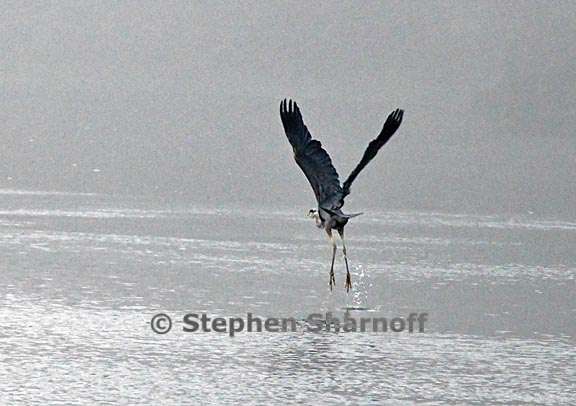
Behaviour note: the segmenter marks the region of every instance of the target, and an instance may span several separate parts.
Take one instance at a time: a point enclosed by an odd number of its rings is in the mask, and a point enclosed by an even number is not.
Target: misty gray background
[[[313,207],[316,202],[304,176],[295,165],[278,116],[279,99],[293,96],[299,103],[309,129],[327,148],[342,179],[355,166],[368,142],[377,135],[388,113],[398,106],[407,110],[399,132],[355,183],[346,211],[369,208],[468,211],[574,216],[576,160],[575,43],[576,5],[572,2],[318,2],[312,5],[302,2],[103,2],[71,1],[49,2],[7,1],[1,4],[0,36],[1,125],[0,188],[140,194],[213,205],[239,205]]]

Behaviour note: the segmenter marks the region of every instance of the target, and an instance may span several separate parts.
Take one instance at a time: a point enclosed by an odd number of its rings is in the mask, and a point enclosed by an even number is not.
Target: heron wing
[[[299,109],[296,102],[283,100],[280,105],[280,114],[283,126],[288,139],[293,149],[295,161],[303,171],[314,191],[317,200],[320,207],[324,207],[336,209],[342,206],[342,201],[343,193],[338,174],[332,163],[331,159],[327,152],[323,149],[320,142],[313,139],[304,123]]]
[[[371,141],[365,151],[361,160],[345,181],[343,185],[343,196],[347,196],[350,192],[351,185],[355,179],[368,163],[372,160],[383,145],[389,140],[399,127],[402,121],[404,111],[400,109],[397,109],[389,115],[378,137]]]

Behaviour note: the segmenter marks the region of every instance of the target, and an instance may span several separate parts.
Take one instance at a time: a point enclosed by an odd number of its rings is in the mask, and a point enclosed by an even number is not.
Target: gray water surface
[[[576,222],[542,219],[527,214],[509,217],[409,212],[369,212],[351,222],[346,231],[354,289],[347,295],[344,288],[345,267],[339,254],[336,263],[336,289],[331,293],[328,286],[330,251],[326,238],[305,215],[307,207],[275,211],[197,207],[154,202],[132,197],[3,191],[0,200],[0,404],[260,404],[289,403],[340,404],[531,404],[568,405],[576,403],[576,283]],[[309,332],[301,322],[310,314],[330,312],[339,317],[407,317],[409,313],[429,313],[425,332]],[[213,317],[293,317],[299,321],[297,331],[226,334],[182,331],[182,317],[188,313],[205,313]],[[161,336],[152,332],[150,318],[161,311],[174,319],[173,330]]]

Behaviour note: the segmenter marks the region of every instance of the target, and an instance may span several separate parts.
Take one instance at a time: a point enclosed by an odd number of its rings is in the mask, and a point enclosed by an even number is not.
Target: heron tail
[[[347,219],[351,218],[364,214],[363,212],[350,214],[346,214],[341,212],[339,213],[329,209],[322,207],[323,211],[324,210],[333,216],[337,216],[347,218]]]

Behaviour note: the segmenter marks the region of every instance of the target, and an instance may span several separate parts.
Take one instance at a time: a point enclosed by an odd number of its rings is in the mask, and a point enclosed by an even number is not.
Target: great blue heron
[[[370,142],[361,160],[341,186],[338,175],[327,152],[323,149],[320,142],[313,139],[303,121],[300,111],[296,102],[284,99],[280,105],[280,115],[285,132],[294,152],[295,161],[303,171],[314,191],[318,206],[318,210],[310,209],[308,216],[314,218],[317,227],[322,228],[326,231],[332,245],[332,258],[330,272],[330,290],[335,285],[334,268],[334,261],[337,247],[331,230],[336,229],[341,237],[347,273],[345,285],[347,292],[352,288],[344,237],[344,228],[350,218],[357,216],[363,213],[345,214],[340,210],[344,204],[344,199],[350,192],[351,184],[362,170],[375,156],[379,150],[391,137],[399,127],[402,121],[403,110],[397,109],[389,115],[379,135]]]

